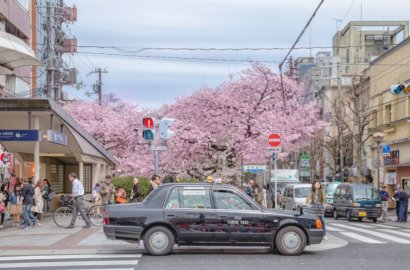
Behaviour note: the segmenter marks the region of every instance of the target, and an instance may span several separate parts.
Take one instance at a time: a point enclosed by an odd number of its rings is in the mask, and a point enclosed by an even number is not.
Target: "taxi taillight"
[[[318,219],[320,218],[316,219],[316,224],[315,222],[316,228],[317,229],[323,229],[323,225],[320,219]]]
[[[103,216],[104,224],[107,225],[109,224],[109,220],[108,211],[109,210],[105,209],[104,210]]]

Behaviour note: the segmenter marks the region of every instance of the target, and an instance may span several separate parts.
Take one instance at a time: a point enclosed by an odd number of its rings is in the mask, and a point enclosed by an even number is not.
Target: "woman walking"
[[[42,219],[43,207],[43,202],[42,193],[44,190],[44,182],[43,180],[39,180],[36,184],[34,188],[34,203],[32,209],[31,209],[38,221],[38,223],[37,224],[41,226],[42,224],[40,223]]]
[[[21,184],[19,181],[14,187],[14,188],[9,194],[10,211],[10,215],[12,216],[13,223],[13,227],[15,226],[19,226],[23,210],[22,209],[22,201],[23,199],[21,195]]]
[[[138,202],[142,202],[141,187],[139,183],[139,179],[136,177],[134,177],[133,182],[133,187],[132,191],[131,200],[133,203]]]
[[[307,204],[307,206],[311,208],[312,212],[318,216],[321,221],[323,227],[324,237],[325,240],[328,240],[325,224],[324,219],[324,215],[326,204],[326,194],[324,189],[319,181],[315,181],[312,185],[311,191],[310,191],[309,195],[306,200]]]

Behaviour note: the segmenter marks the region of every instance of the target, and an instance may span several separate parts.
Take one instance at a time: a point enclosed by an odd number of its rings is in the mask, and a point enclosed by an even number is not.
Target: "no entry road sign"
[[[279,134],[275,133],[274,133],[270,135],[269,134],[268,141],[269,145],[272,147],[279,147],[281,144],[281,138]]]

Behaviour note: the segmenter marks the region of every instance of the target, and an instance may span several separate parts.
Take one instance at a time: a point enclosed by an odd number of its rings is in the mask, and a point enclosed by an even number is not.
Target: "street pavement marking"
[[[342,234],[349,237],[360,241],[363,242],[377,244],[387,244],[384,242],[382,242],[368,237],[357,234],[353,232],[341,232],[341,234]]]
[[[395,242],[405,244],[410,244],[410,241],[386,234],[364,229],[354,227],[341,224],[335,224],[334,222],[333,226],[335,226],[347,229],[348,230],[352,230],[375,236],[381,238],[389,240]]]
[[[140,258],[142,254],[91,254],[89,255],[79,254],[77,255],[58,255],[36,256],[18,256],[0,257],[0,261],[23,260],[53,260],[74,259],[100,259],[98,258],[105,259],[113,258],[124,259],[133,259]]]
[[[126,266],[124,265],[131,266],[136,266],[138,263],[138,261],[132,261],[128,260],[124,261],[118,260],[100,260],[98,261],[61,261],[39,262],[29,262],[21,263],[23,262],[15,263],[9,263],[0,265],[0,269],[21,268],[25,269],[29,268],[42,267],[63,267],[84,266],[93,266],[91,267],[100,266]]]
[[[326,224],[326,229],[327,231],[338,232],[344,232],[345,230],[337,228],[331,226]]]
[[[58,270],[135,270],[135,267],[131,268],[84,268],[80,269],[66,268],[61,268]]]
[[[364,224],[354,223],[351,222],[347,224],[350,224],[348,225],[355,226],[365,228],[370,228],[368,229],[373,228],[374,228],[373,226]]]
[[[399,229],[399,227],[392,226],[380,224],[373,224],[376,226],[381,228],[390,229]]]
[[[398,231],[387,229],[379,229],[379,231],[381,231],[394,234],[407,237],[410,237],[410,233],[408,232],[404,232]]]

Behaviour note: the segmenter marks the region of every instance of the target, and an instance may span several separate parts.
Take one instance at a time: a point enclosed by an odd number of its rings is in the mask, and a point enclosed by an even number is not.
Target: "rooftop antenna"
[[[336,31],[339,31],[339,28],[343,20],[342,19],[334,18],[330,18],[336,22]]]

